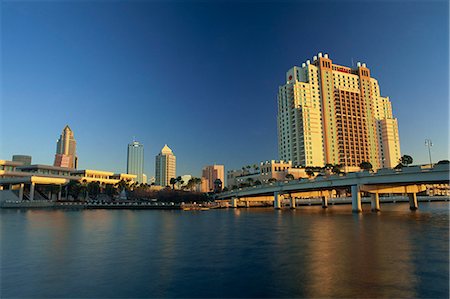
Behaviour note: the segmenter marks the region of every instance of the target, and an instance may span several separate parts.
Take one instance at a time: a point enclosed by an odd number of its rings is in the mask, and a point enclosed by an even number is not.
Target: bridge
[[[340,192],[351,192],[353,212],[362,212],[361,201],[361,192],[371,193],[371,207],[372,211],[380,211],[379,194],[392,194],[399,193],[408,195],[411,210],[415,210],[418,208],[417,197],[417,193],[426,190],[425,184],[448,184],[450,180],[449,177],[449,164],[438,164],[433,167],[426,168],[419,166],[405,167],[401,170],[385,169],[381,169],[376,172],[368,172],[368,171],[349,173],[342,175],[321,176],[313,179],[295,180],[284,182],[278,182],[245,188],[241,188],[218,194],[216,200],[229,200],[232,208],[237,208],[239,201],[244,201],[248,207],[250,201],[273,201],[274,209],[280,209],[282,199],[289,199],[291,208],[296,208],[296,197],[321,197],[324,209],[328,206],[328,199]]]

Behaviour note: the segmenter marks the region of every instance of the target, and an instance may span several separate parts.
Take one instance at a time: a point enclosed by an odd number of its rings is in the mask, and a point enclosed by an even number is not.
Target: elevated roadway
[[[449,177],[449,164],[440,164],[430,168],[426,168],[419,166],[405,167],[401,170],[385,169],[381,169],[376,172],[371,172],[365,171],[361,172],[349,173],[345,175],[340,175],[323,176],[312,179],[296,180],[285,182],[279,182],[246,188],[242,188],[218,194],[216,199],[223,200],[230,200],[231,207],[237,207],[237,201],[244,199],[247,201],[274,201],[274,208],[281,208],[281,198],[289,198],[291,202],[291,207],[295,207],[295,197],[322,197],[324,207],[327,207],[327,199],[340,190],[347,190],[351,192],[352,196],[352,210],[355,212],[361,212],[361,192],[367,192],[371,194],[372,200],[372,210],[379,211],[379,194],[393,193],[408,194],[410,201],[410,208],[413,210],[418,208],[417,201],[417,193],[426,190],[425,184],[448,184],[450,180]]]

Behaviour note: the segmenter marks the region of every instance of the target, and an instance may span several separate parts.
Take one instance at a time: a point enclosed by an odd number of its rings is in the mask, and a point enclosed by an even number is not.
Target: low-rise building
[[[59,186],[58,199],[61,199],[61,188],[66,185],[71,181],[77,181],[81,183],[98,182],[103,186],[110,184],[115,184],[122,180],[132,183],[136,179],[136,175],[124,174],[115,174],[111,172],[95,170],[76,170],[70,168],[39,164],[33,165],[25,165],[21,162],[8,161],[4,160],[0,160],[0,190],[18,190],[19,199],[22,200],[24,197],[24,193],[29,200],[34,200],[35,196],[39,199],[52,199],[52,195],[48,197],[41,193],[41,187],[55,186]]]

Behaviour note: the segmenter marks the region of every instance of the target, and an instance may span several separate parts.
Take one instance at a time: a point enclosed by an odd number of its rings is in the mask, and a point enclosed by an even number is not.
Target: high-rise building
[[[278,148],[280,159],[292,161],[294,165],[311,166],[323,166],[327,164],[338,164],[357,167],[363,161],[369,162],[376,168],[396,166],[401,155],[397,119],[393,117],[390,98],[381,96],[378,81],[372,77],[365,63],[357,63],[357,67],[348,67],[334,64],[327,54],[319,53],[312,61],[308,60],[300,67],[295,66],[286,72],[286,84],[279,87],[277,124],[278,128]]]
[[[224,165],[217,165],[213,164],[215,165],[209,165],[204,167],[202,171],[202,176],[205,180],[205,185],[202,184],[202,191],[205,192],[209,192],[214,190],[214,183],[216,179],[220,179],[223,187],[225,184],[224,177],[225,179],[224,172]]]
[[[57,142],[56,154],[55,155],[54,166],[61,167],[74,168],[76,169],[78,165],[78,158],[76,154],[76,142],[73,132],[67,124],[61,134]]]
[[[144,170],[144,148],[143,144],[139,143],[140,142],[134,140],[132,143],[128,144],[127,155],[127,174],[133,174],[137,176],[136,181],[139,183],[146,183],[143,178]]]
[[[155,175],[155,185],[166,186],[170,185],[170,178],[176,178],[176,158],[171,149],[166,145],[162,149],[160,153],[156,156]]]
[[[24,166],[25,165],[31,165],[32,157],[27,155],[13,155],[12,157],[12,161],[17,162],[22,162]]]

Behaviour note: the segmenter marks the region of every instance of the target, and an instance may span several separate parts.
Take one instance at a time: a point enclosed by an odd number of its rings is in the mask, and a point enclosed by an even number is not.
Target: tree
[[[116,186],[116,187],[119,191],[120,193],[123,189],[128,190],[129,188],[129,183],[122,179],[114,185]]]
[[[214,182],[214,192],[216,193],[222,191],[222,182],[218,177]]]
[[[333,165],[333,164],[328,163],[326,164],[325,164],[324,168],[327,169],[332,170],[334,166]]]
[[[364,161],[360,163],[359,166],[361,169],[371,171],[373,168],[372,164],[369,162]]]
[[[269,181],[267,182],[272,183],[277,182],[277,179],[275,178],[271,178],[267,180]]]
[[[172,185],[172,189],[175,189],[175,184],[177,183],[177,179],[175,178],[170,178],[170,185]]]
[[[450,163],[449,160],[441,160],[436,164],[441,165],[445,165]]]
[[[222,191],[225,192],[229,191],[228,187],[224,187]]]
[[[403,167],[402,163],[397,164],[394,168],[394,169],[398,170],[403,168]]]
[[[107,184],[105,187],[105,194],[109,196],[112,200],[114,200],[114,196],[118,193],[117,190],[114,185],[110,184]]]
[[[249,186],[252,186],[254,181],[254,179],[252,178],[247,178],[247,180],[246,180]]]
[[[407,155],[403,155],[400,159],[400,161],[399,161],[403,166],[407,166],[413,163],[413,158],[411,156]]]
[[[285,174],[287,175],[285,176],[287,180],[294,180],[294,176],[292,174],[288,173],[289,174]]]
[[[258,165],[256,164],[253,165],[254,172],[257,172],[259,169]]]
[[[78,198],[82,190],[81,184],[77,181],[71,181],[67,184],[68,194],[68,195],[73,196],[71,197],[75,200],[78,200]]]
[[[181,177],[182,176],[178,176],[176,179],[176,183],[179,190],[180,188],[180,184],[181,186],[184,182]]]
[[[314,176],[314,172],[311,168],[307,168],[305,172],[306,172],[306,174],[310,177]]]
[[[93,182],[95,181],[88,183],[87,187],[88,195],[90,198],[95,199],[97,198],[100,192],[100,186],[99,182]]]
[[[336,164],[332,166],[332,173],[336,174],[340,174],[342,171],[342,166],[343,168],[342,164]]]
[[[254,183],[255,187],[256,186],[262,185],[262,184],[260,180],[256,180]]]

